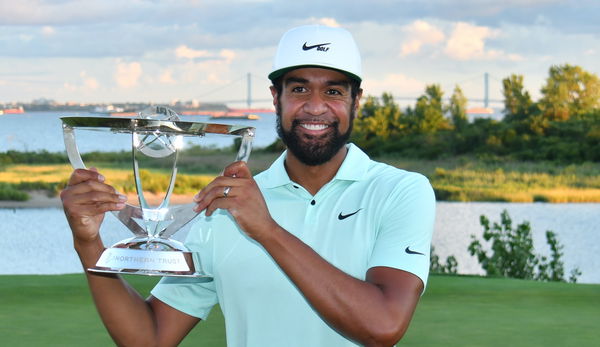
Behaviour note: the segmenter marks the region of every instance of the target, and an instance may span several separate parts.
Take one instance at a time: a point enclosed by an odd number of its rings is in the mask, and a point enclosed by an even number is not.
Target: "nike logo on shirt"
[[[409,247],[406,247],[405,251],[407,254],[418,255],[424,255],[423,253],[411,250]]]
[[[356,211],[352,213],[346,214],[344,215],[341,211],[338,217],[339,220],[343,220],[349,217],[354,215],[359,212],[359,211],[363,209],[361,208]]]

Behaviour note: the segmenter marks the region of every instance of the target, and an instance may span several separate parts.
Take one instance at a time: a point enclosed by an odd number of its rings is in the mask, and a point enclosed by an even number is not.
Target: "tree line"
[[[578,66],[566,64],[551,66],[539,100],[534,101],[524,87],[522,75],[513,74],[502,80],[504,106],[502,119],[476,118],[470,121],[467,117],[467,99],[459,86],[455,87],[448,102],[443,101],[444,92],[438,84],[427,85],[424,94],[418,98],[414,106],[401,109],[390,93],[385,93],[379,98],[368,96],[362,105],[354,125],[352,141],[373,156],[394,153],[404,156],[432,159],[462,155],[535,161],[546,160],[573,163],[588,161],[600,161],[600,81],[598,76]]]

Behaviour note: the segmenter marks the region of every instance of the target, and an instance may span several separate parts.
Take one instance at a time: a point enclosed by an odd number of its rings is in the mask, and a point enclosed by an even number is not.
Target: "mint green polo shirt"
[[[358,147],[348,144],[348,153],[336,176],[314,196],[290,179],[284,167],[285,152],[269,168],[255,177],[272,216],[281,226],[311,247],[326,260],[349,275],[364,280],[368,269],[377,266],[393,267],[415,274],[426,284],[428,275],[430,244],[434,225],[435,199],[431,186],[424,176],[370,160]],[[182,278],[165,278],[152,290],[152,295],[169,305],[192,316],[207,319],[212,306],[219,303],[225,317],[227,344],[231,347],[306,346],[357,346],[354,342],[347,339],[328,326],[312,308],[299,291],[260,244],[246,236],[226,211],[218,210],[210,217],[200,216],[188,234],[185,245],[195,252],[204,269],[215,277],[211,282]]]

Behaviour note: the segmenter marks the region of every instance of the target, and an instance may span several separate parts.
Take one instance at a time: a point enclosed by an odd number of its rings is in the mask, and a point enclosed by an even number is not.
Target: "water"
[[[25,151],[36,151],[45,150],[51,152],[64,152],[64,146],[62,131],[62,125],[60,117],[67,116],[98,116],[97,114],[68,112],[31,112],[22,114],[9,114],[0,116],[0,151],[12,150]],[[251,126],[256,128],[256,135],[252,145],[257,148],[267,146],[274,142],[277,137],[275,128],[276,118],[274,113],[258,113],[261,119],[257,120],[224,119],[212,120],[207,116],[181,116],[182,120],[189,121],[205,122]],[[94,132],[95,139],[88,141],[81,141],[80,152],[83,153],[91,151],[117,151],[123,149],[122,143],[114,141],[115,137],[108,133]],[[222,146],[230,143],[217,140],[207,143],[209,145]]]
[[[481,239],[482,229],[479,223],[479,215],[484,214],[492,221],[499,221],[502,210],[507,209],[515,226],[527,219],[531,223],[536,253],[549,254],[544,235],[546,230],[554,230],[563,246],[565,270],[567,274],[576,266],[582,273],[578,283],[600,283],[600,232],[597,228],[600,224],[600,204],[551,204],[537,203],[527,204],[505,203],[462,203],[438,202],[437,213],[433,243],[436,253],[443,259],[452,254],[458,259],[459,273],[466,274],[484,274],[476,259],[467,253],[471,233]],[[83,271],[72,247],[71,234],[61,209],[0,209],[0,218],[3,226],[0,230],[0,274],[46,274],[77,273]],[[107,215],[101,230],[105,244],[110,245],[131,235],[112,215]],[[182,240],[188,230],[184,230],[174,238]]]
[[[484,214],[493,221],[499,221],[501,211],[506,208],[512,218],[514,227],[525,220],[531,221],[536,252],[549,254],[545,239],[545,230],[551,230],[557,233],[559,240],[564,246],[564,262],[567,275],[574,266],[583,271],[579,283],[600,283],[600,213],[600,204],[561,204],[461,203],[439,202],[433,244],[437,253],[443,260],[450,255],[457,257],[459,272],[465,274],[483,274],[477,260],[468,254],[467,249],[472,233],[481,239],[482,229],[479,223],[479,215]],[[0,220],[2,224],[0,231],[0,274],[49,274],[81,272],[81,267],[72,247],[70,232],[62,211],[58,209],[0,209]],[[22,114],[0,116],[0,151],[12,150],[63,152],[64,148],[60,116],[80,116],[93,115],[88,113],[48,112],[35,112]],[[261,114],[261,119],[256,121],[242,120],[219,120],[220,123],[247,125],[256,127],[255,147],[267,146],[276,139],[274,114]],[[112,244],[131,235],[114,218],[108,215],[101,230],[106,244]],[[81,151],[121,149],[121,145],[100,138],[89,143]],[[211,120],[206,116],[187,116],[184,120],[207,122]],[[185,231],[175,235],[180,239],[185,236]]]

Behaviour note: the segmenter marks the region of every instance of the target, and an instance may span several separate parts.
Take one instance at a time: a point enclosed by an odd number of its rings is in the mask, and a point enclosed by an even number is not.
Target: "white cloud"
[[[403,74],[393,73],[385,75],[383,79],[366,79],[364,82],[364,89],[369,91],[369,94],[377,96],[384,92],[391,92],[394,96],[420,93],[424,88],[426,84],[421,81]]]
[[[454,29],[449,38],[446,44],[445,53],[452,58],[460,60],[467,60],[481,58],[486,56],[491,57],[498,56],[499,52],[485,51],[485,39],[497,36],[498,32],[487,27],[482,26],[478,26],[463,22],[459,22],[454,25]]]
[[[225,63],[229,64],[236,58],[236,54],[235,51],[227,49],[224,49],[220,51],[219,56],[223,58],[225,62]]]
[[[314,19],[312,20],[316,23],[314,24],[319,24],[332,27],[340,27],[340,24],[334,19],[336,18],[320,18],[318,19]]]
[[[417,20],[402,29],[411,38],[402,45],[400,56],[406,56],[412,54],[418,53],[423,45],[434,45],[444,40],[445,36],[442,31],[433,25],[423,20]]]
[[[94,90],[98,89],[99,85],[98,81],[94,78],[90,77],[84,79],[84,85],[86,89]]]
[[[173,73],[172,69],[166,69],[160,74],[159,79],[159,81],[164,84],[175,84],[176,82],[172,75]]]
[[[195,50],[185,45],[181,45],[175,49],[175,53],[176,57],[181,58],[193,59],[198,58],[203,58],[211,56],[209,55],[211,54],[207,51],[203,50]]]
[[[55,29],[51,26],[43,26],[41,30],[42,35],[46,37],[48,37],[52,36],[56,33]]]
[[[223,61],[227,64],[231,63],[232,60],[235,59],[236,55],[235,51],[228,49],[223,49],[219,51],[219,53],[215,54],[205,50],[195,50],[185,45],[181,45],[175,49],[175,54],[177,58],[196,59],[201,58],[207,61],[214,60]]]
[[[63,88],[72,93],[79,92],[87,93],[95,91],[99,89],[100,85],[97,79],[88,75],[87,71],[84,70],[79,73],[80,80],[74,83],[70,82],[63,82]]]
[[[125,63],[118,61],[116,71],[114,77],[116,81],[118,86],[125,88],[129,88],[133,87],[137,85],[139,80],[142,75],[142,68],[140,63],[138,62]]]

